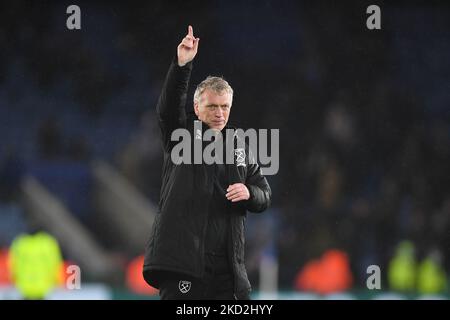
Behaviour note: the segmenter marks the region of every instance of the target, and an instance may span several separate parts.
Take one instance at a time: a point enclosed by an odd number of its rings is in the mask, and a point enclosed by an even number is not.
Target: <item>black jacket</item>
[[[176,142],[170,141],[172,130],[179,128],[187,128],[192,134],[192,142],[194,138],[194,122],[195,118],[185,112],[185,108],[189,81],[192,68],[192,61],[180,68],[174,59],[169,69],[157,106],[157,113],[162,136],[164,155],[162,178],[162,184],[158,211],[145,250],[145,259],[143,273],[145,280],[151,285],[158,288],[160,271],[170,271],[182,273],[201,278],[204,274],[205,260],[204,256],[205,238],[210,202],[212,198],[214,180],[214,166],[205,164],[174,164],[171,159],[171,151]],[[238,298],[246,296],[251,289],[244,263],[244,228],[247,210],[253,212],[263,212],[271,203],[271,191],[266,179],[261,173],[259,166],[255,163],[249,163],[249,156],[245,156],[245,165],[227,164],[226,168],[229,184],[238,183],[244,183],[250,191],[250,200],[230,203],[229,207],[231,240],[230,256],[234,277],[235,294]],[[245,154],[251,156],[247,144]],[[207,129],[206,123],[202,125],[203,131]]]

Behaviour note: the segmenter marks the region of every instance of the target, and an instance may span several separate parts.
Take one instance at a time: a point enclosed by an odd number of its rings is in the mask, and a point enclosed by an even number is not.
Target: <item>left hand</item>
[[[231,200],[231,202],[236,202],[244,200],[248,200],[250,197],[250,193],[248,189],[245,185],[246,184],[239,183],[238,183],[230,185],[227,189],[227,193],[226,196],[228,200]]]

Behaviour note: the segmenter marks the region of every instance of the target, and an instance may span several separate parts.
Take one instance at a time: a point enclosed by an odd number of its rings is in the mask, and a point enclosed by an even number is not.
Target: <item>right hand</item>
[[[178,46],[177,49],[178,64],[179,66],[183,66],[193,60],[197,53],[198,48],[199,38],[195,38],[193,34],[193,29],[191,25],[189,25],[188,28],[188,34],[186,35]]]

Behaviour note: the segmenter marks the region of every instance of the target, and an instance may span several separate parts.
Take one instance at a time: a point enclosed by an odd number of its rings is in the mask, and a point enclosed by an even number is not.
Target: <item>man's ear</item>
[[[198,118],[199,115],[198,104],[199,103],[194,103],[194,111]]]

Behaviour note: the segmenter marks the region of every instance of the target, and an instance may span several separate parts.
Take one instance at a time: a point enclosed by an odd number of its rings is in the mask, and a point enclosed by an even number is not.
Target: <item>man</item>
[[[164,159],[159,209],[146,248],[143,274],[146,281],[151,285],[160,289],[161,299],[248,299],[251,289],[244,263],[244,227],[247,210],[253,212],[263,212],[271,203],[271,190],[258,165],[253,160],[250,164],[248,147],[240,151],[240,162],[205,164],[174,163],[170,155],[175,142],[171,141],[171,134],[176,129],[187,128],[196,139],[201,139],[202,132],[194,131],[194,120],[201,120],[203,129],[212,129],[226,137],[225,133],[232,104],[233,90],[224,79],[217,77],[209,77],[199,84],[194,95],[194,114],[186,114],[185,107],[189,81],[192,68],[192,61],[197,53],[200,39],[193,36],[193,29],[189,25],[187,34],[177,48],[177,55],[170,67],[157,106],[157,112],[164,150]]]

